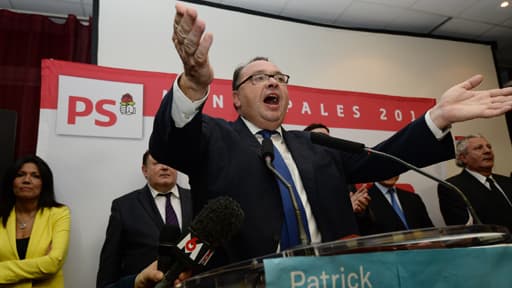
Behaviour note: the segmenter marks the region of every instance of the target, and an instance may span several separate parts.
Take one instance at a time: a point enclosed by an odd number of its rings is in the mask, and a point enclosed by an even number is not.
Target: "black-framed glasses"
[[[290,76],[282,73],[271,74],[263,73],[257,73],[249,76],[245,79],[235,86],[235,90],[238,90],[240,86],[250,80],[253,85],[256,85],[267,81],[271,78],[273,78],[280,84],[287,84],[289,80]]]

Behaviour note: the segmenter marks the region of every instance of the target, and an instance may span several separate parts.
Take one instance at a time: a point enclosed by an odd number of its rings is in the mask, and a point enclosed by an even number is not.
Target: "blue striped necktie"
[[[281,252],[287,249],[301,244],[300,242],[297,221],[294,208],[287,188],[280,180],[276,178],[279,187],[284,213],[284,218],[281,235],[280,246]],[[301,201],[292,177],[290,172],[283,158],[278,149],[274,146],[274,157],[273,164],[275,168],[292,187],[293,192],[297,201],[302,218],[303,225],[306,231],[308,239],[310,239],[310,235],[305,210]],[[262,130],[258,132],[265,139],[271,139],[271,135],[277,133],[276,131]]]
[[[408,225],[404,214],[398,203],[394,194],[396,194],[396,191],[394,187],[392,187],[387,191],[389,194],[391,198],[391,204],[393,208],[401,220],[404,225],[405,229],[409,229],[409,227]]]

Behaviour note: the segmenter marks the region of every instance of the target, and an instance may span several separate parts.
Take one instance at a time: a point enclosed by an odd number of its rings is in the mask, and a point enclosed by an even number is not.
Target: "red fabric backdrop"
[[[56,23],[46,16],[16,13],[8,10],[0,9],[0,108],[17,111],[17,122],[15,158],[25,154],[33,154],[36,150],[40,102],[41,72],[41,59],[50,58],[77,62],[90,63],[91,40],[92,30],[91,26],[82,24],[75,16],[70,15],[63,24]]]

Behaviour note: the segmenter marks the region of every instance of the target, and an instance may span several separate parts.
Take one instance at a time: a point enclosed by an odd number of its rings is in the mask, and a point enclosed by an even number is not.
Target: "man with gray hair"
[[[506,226],[512,232],[512,178],[492,173],[494,162],[494,155],[491,145],[486,138],[480,135],[469,135],[456,142],[456,164],[464,169],[459,174],[446,180],[458,187],[465,195],[475,210],[477,215],[484,224],[494,224]],[[438,193],[440,206],[443,217],[447,225],[466,224],[472,224],[473,219],[470,216],[468,210],[461,197],[453,191],[448,189],[442,185],[438,185]]]

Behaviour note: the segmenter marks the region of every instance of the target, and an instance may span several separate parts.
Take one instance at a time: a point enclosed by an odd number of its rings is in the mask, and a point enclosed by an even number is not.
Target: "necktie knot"
[[[173,208],[171,202],[171,198],[172,192],[168,192],[170,193],[161,193],[157,194],[157,196],[161,196],[166,198],[165,207],[165,223],[167,224],[174,225],[178,225],[178,219],[176,213]]]
[[[159,196],[163,197],[170,198],[170,197],[172,193],[170,192],[168,193],[158,193],[157,196]]]
[[[498,191],[498,189],[496,185],[496,182],[491,177],[488,177],[487,176],[486,181],[489,185],[489,189],[492,191]]]
[[[264,129],[266,130],[261,130],[257,133],[261,135],[262,135],[264,139],[270,139],[273,133],[274,134],[278,132],[274,131],[268,130]]]

